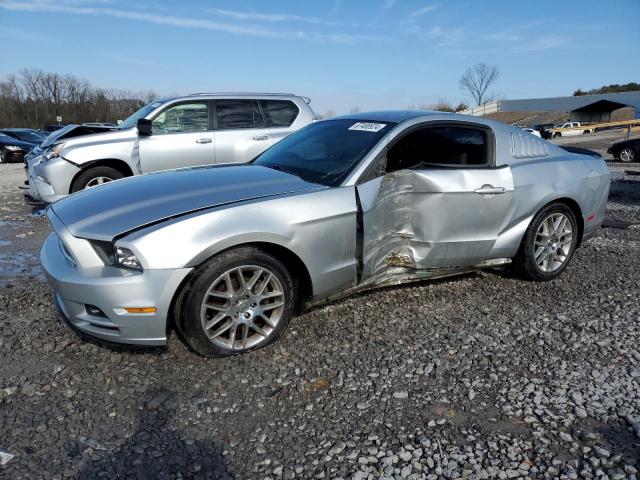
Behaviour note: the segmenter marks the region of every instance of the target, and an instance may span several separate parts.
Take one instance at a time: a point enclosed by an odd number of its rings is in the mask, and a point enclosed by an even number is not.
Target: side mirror
[[[137,126],[138,132],[140,136],[148,136],[152,135],[152,121],[148,119],[140,118],[137,122]]]

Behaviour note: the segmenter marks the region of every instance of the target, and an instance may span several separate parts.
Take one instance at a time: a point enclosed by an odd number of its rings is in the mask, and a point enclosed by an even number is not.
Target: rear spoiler
[[[560,146],[562,149],[571,153],[586,155],[592,156],[598,158],[602,158],[601,154],[595,151],[583,148],[578,147],[564,146]]]

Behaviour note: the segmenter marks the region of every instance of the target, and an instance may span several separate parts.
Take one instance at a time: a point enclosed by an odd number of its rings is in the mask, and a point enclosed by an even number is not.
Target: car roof
[[[400,123],[415,118],[441,114],[446,112],[427,111],[421,110],[390,110],[388,111],[384,111],[362,112],[361,113],[345,115],[332,118],[334,119],[357,120],[379,121]]]
[[[637,138],[632,138],[626,139],[616,142],[615,141],[615,145],[627,143],[640,143],[640,137],[635,137]]]
[[[192,94],[161,99],[157,101],[164,103],[179,100],[186,100],[196,98],[229,98],[252,99],[271,99],[278,98],[295,99],[293,98],[303,99],[306,103],[310,103],[312,101],[307,97],[306,97],[290,93],[276,93],[254,92],[197,92]]]
[[[1,131],[10,131],[14,132],[27,131],[35,131],[34,129],[26,128],[2,128]]]

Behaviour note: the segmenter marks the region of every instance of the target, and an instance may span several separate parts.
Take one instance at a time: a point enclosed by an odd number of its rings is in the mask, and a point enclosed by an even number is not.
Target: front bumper
[[[56,292],[56,302],[62,314],[74,329],[84,334],[110,342],[137,345],[153,346],[166,344],[166,327],[173,297],[182,281],[192,269],[188,268],[155,270],[151,269],[139,273],[109,266],[81,268],[75,265],[63,254],[58,236],[53,232],[44,242],[40,255],[41,264],[49,280]],[[128,314],[123,309],[129,307],[151,307],[156,307],[156,313]],[[98,316],[88,313],[86,305],[95,306],[103,312],[105,316]]]
[[[42,201],[46,203],[53,203],[67,196],[70,189],[72,180],[81,169],[77,166],[59,157],[57,158],[45,161],[41,155],[37,155],[27,160],[26,165],[26,171],[28,191],[26,195],[38,201]]]
[[[67,196],[66,194],[58,194],[54,191],[53,186],[44,178],[39,176],[31,177],[30,175],[29,182],[29,186],[33,185],[33,189],[35,192],[34,198],[37,198],[41,200],[46,203],[53,203]]]

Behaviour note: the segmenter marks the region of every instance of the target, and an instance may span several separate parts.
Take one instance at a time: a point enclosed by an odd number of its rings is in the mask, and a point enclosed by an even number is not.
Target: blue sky
[[[466,68],[478,62],[496,64],[501,74],[492,91],[501,98],[525,98],[571,94],[576,88],[588,89],[606,84],[640,81],[640,0],[553,0],[520,1],[440,0],[284,0],[280,1],[226,0],[165,2],[157,0],[0,0],[0,79],[23,68],[35,68],[85,77],[98,87],[156,91],[163,95],[201,91],[285,91],[310,96],[315,111],[345,113],[355,106],[363,110],[396,108],[433,103],[443,99],[457,104],[463,97],[457,83]]]

